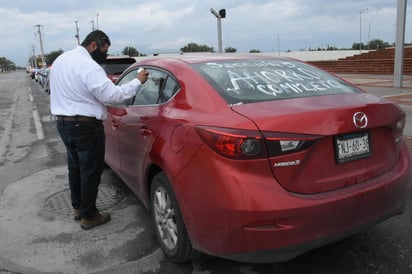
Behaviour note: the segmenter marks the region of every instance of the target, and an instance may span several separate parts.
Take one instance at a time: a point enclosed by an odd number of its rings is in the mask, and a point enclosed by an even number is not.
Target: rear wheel
[[[155,227],[155,233],[162,249],[166,256],[176,263],[184,263],[192,260],[199,255],[199,252],[193,249],[184,224],[183,219],[176,200],[174,193],[165,174],[161,172],[154,177],[152,183],[150,195],[151,195],[151,213],[152,221]]]

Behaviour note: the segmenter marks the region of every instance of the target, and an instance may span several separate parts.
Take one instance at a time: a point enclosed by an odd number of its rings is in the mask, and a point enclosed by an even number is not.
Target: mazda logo
[[[368,122],[368,120],[366,114],[362,112],[357,112],[353,115],[353,119],[354,125],[358,128],[365,128],[367,126]]]

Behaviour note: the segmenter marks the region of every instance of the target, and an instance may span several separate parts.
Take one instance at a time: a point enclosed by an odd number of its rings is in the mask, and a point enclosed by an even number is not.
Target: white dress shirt
[[[128,83],[121,86],[115,86],[107,76],[103,68],[93,60],[86,48],[79,46],[59,56],[53,63],[50,72],[50,99],[51,113],[55,115],[74,116],[79,115],[93,117],[102,120],[107,118],[106,108],[105,104],[115,103],[119,103],[134,96],[138,91],[141,83],[137,78]]]

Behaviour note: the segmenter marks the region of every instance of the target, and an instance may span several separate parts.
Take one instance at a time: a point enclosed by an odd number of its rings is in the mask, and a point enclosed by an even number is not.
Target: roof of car
[[[107,64],[131,64],[136,62],[136,59],[132,57],[126,56],[108,56],[104,62],[102,63]]]
[[[137,62],[145,60],[179,60],[190,64],[208,62],[218,61],[233,60],[256,60],[269,59],[290,60],[290,58],[281,57],[270,55],[252,53],[248,54],[230,53],[215,53],[202,52],[198,53],[167,54],[155,56],[150,56],[134,57]]]

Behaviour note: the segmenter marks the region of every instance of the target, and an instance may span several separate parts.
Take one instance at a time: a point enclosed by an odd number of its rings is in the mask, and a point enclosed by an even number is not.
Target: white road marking
[[[33,110],[33,115],[36,131],[38,140],[43,140],[45,137],[44,132],[40,118],[39,114],[37,110]]]

